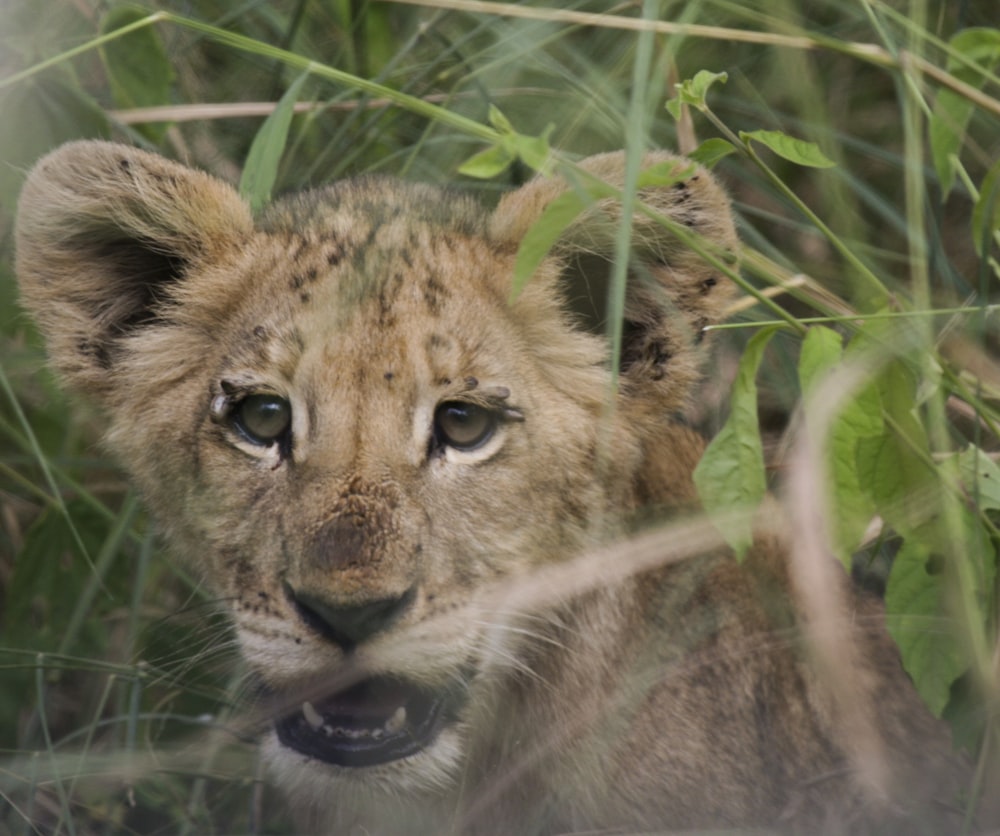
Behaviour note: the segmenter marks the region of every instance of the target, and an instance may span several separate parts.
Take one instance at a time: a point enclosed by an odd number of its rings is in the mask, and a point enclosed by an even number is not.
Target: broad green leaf
[[[740,132],[740,138],[749,145],[749,141],[755,141],[764,145],[783,158],[799,165],[818,168],[827,168],[835,166],[835,163],[825,156],[816,144],[808,141],[795,138],[779,131],[758,130],[750,132]]]
[[[694,481],[706,512],[720,521],[720,531],[735,552],[738,559],[742,559],[752,542],[752,524],[749,517],[740,524],[735,524],[728,514],[734,511],[750,511],[760,503],[767,489],[763,451],[759,430],[756,377],[765,349],[777,328],[768,328],[760,331],[749,341],[743,353],[732,392],[730,414],[723,428],[707,447],[694,473]]]
[[[174,80],[173,67],[156,29],[150,25],[110,41],[101,46],[100,51],[110,83],[112,95],[117,106],[124,108],[147,107],[169,103],[171,86]],[[112,8],[101,20],[101,35],[110,33],[148,17],[149,11],[138,7],[125,5]],[[167,126],[161,123],[150,123],[138,127],[142,132],[155,141],[161,140]]]
[[[984,178],[980,187],[979,197],[974,206],[972,216],[972,228],[973,244],[979,256],[984,257],[989,253],[995,233],[1000,229],[1000,160],[992,165]]]
[[[942,558],[934,555],[920,542],[922,537],[906,541],[896,556],[886,589],[887,626],[898,646],[906,669],[926,703],[939,717],[948,701],[951,685],[968,668],[968,660],[963,656],[945,619],[944,590],[940,565],[934,567]]]
[[[958,455],[959,470],[963,485],[978,507],[984,510],[1000,510],[1000,468],[982,450],[970,444],[967,449]]]
[[[296,103],[309,73],[305,71],[291,84],[255,136],[245,163],[239,187],[240,192],[248,201],[255,212],[269,202],[276,179],[281,158],[284,151]]]
[[[803,392],[808,393],[820,383],[824,376],[828,374],[840,363],[843,352],[842,338],[835,330],[821,326],[811,326],[808,331],[802,345],[798,368],[800,384]]]
[[[837,405],[837,411],[829,429],[829,435],[823,442],[829,481],[829,494],[833,507],[830,514],[832,543],[837,556],[849,571],[853,553],[857,548],[868,525],[875,513],[874,503],[864,490],[858,468],[858,445],[862,438],[880,435],[883,430],[880,399],[873,386],[869,385],[846,396],[846,402]],[[815,391],[824,378],[840,365],[843,353],[841,336],[828,327],[810,327],[802,348],[799,364],[799,376],[803,392],[806,396]]]
[[[707,70],[701,70],[692,78],[675,85],[677,96],[666,104],[667,109],[675,119],[679,119],[681,115],[681,109],[683,105],[689,105],[701,110],[706,109],[706,99],[709,89],[716,83],[726,83],[729,75],[725,72],[714,73]]]
[[[508,168],[517,157],[506,144],[498,144],[476,154],[464,162],[458,169],[459,174],[482,179],[489,179],[501,173]]]
[[[954,159],[959,156],[968,124],[975,109],[975,105],[959,93],[943,87],[935,98],[934,108],[929,125],[929,137],[933,161],[942,189],[942,199],[947,196],[953,187],[956,174]],[[950,56],[947,66],[948,71],[957,79],[980,90],[987,81],[983,74],[969,67],[961,58],[976,62],[988,71],[993,71],[1000,63],[1000,30],[985,28],[970,28],[959,33],[949,41]]]
[[[697,149],[687,155],[690,159],[710,169],[714,167],[716,163],[725,157],[736,152],[736,147],[728,141],[720,138],[710,138],[701,143]]]
[[[903,365],[897,362],[889,365],[879,377],[878,386],[884,414],[887,418],[883,432],[877,436],[860,438],[857,450],[857,465],[861,483],[881,514],[894,528],[905,536],[925,525],[939,508],[939,478],[931,462],[929,442],[924,427],[912,410],[916,401],[916,383]]]
[[[511,296],[515,299],[568,226],[574,222],[580,214],[593,204],[593,199],[585,192],[573,190],[564,193],[552,200],[523,237],[516,256]]]

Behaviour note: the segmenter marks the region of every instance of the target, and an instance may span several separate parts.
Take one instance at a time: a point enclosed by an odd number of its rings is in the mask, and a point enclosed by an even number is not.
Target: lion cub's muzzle
[[[419,592],[420,538],[401,530],[398,494],[384,486],[375,487],[357,480],[344,493],[322,525],[310,531],[283,579],[283,590],[297,617],[316,636],[338,647],[344,654],[344,671],[350,672],[359,655],[354,652],[413,615]],[[411,756],[431,745],[443,728],[455,721],[465,688],[462,677],[457,677],[458,685],[434,689],[401,676],[382,673],[356,680],[334,692],[310,691],[307,697],[283,694],[281,716],[274,725],[281,744],[317,760],[343,767],[371,767]]]

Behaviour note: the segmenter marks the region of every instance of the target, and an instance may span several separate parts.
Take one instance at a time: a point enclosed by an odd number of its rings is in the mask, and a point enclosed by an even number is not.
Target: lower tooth
[[[392,715],[386,722],[384,727],[386,732],[390,734],[395,734],[402,730],[406,722],[407,715],[405,706],[399,706]]]
[[[319,730],[323,725],[323,718],[315,709],[310,702],[305,701],[302,706],[302,711],[303,715],[310,727],[314,730]]]

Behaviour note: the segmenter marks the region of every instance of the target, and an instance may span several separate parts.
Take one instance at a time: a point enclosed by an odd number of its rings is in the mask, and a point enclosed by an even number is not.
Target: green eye
[[[493,436],[498,422],[496,414],[490,410],[478,405],[456,401],[440,403],[435,413],[434,423],[435,437],[439,444],[446,445],[458,450],[466,451],[478,448]]]
[[[267,446],[287,435],[291,422],[291,407],[288,401],[274,394],[253,394],[245,397],[235,405],[232,414],[233,423],[239,431],[254,443]]]

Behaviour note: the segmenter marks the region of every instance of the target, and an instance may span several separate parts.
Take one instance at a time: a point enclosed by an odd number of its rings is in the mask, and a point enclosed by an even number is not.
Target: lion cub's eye
[[[435,437],[438,442],[458,450],[472,450],[482,445],[493,436],[498,424],[497,415],[492,411],[479,405],[457,401],[449,401],[439,405],[436,410],[434,420]]]
[[[274,394],[251,394],[239,401],[234,407],[232,414],[233,423],[251,442],[266,446],[280,439],[288,432],[291,422],[291,407],[288,401]]]

